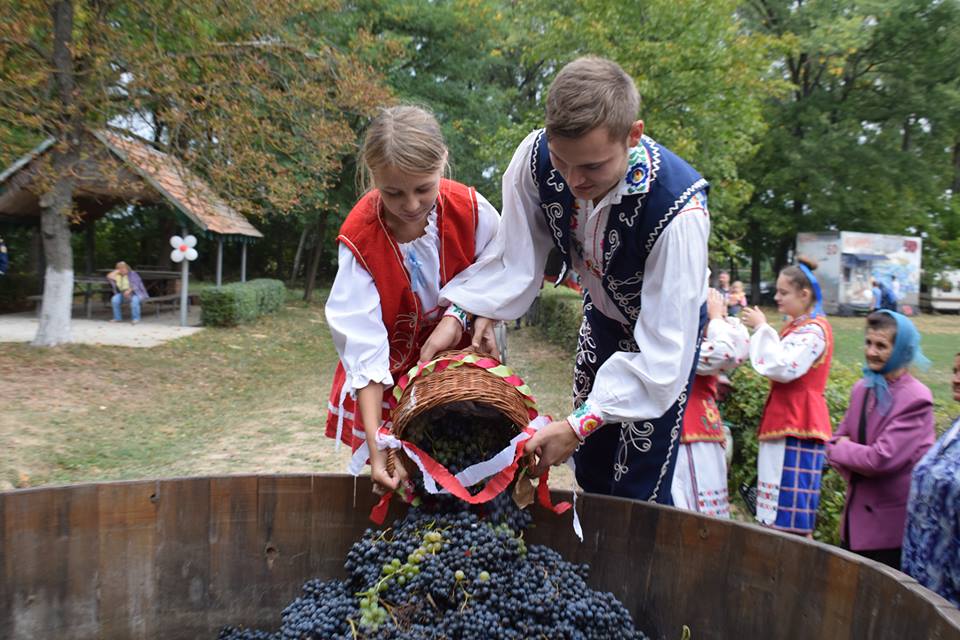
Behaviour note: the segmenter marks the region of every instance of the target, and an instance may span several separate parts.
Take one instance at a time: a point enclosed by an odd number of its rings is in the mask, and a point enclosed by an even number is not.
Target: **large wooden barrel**
[[[309,577],[342,577],[345,553],[366,527],[372,500],[368,480],[337,475],[238,476],[74,485],[0,493],[0,571],[0,637],[12,639],[214,639],[222,625],[239,623],[270,629],[278,628],[280,611]],[[960,611],[904,575],[841,550],[748,525],[710,519],[661,506],[589,495],[578,502],[586,537],[580,544],[571,531],[570,518],[540,514],[528,538],[554,547],[570,559],[592,564],[592,585],[614,592],[630,609],[638,626],[655,638],[679,640],[683,624],[691,627],[693,640],[814,638],[828,640],[960,639]]]

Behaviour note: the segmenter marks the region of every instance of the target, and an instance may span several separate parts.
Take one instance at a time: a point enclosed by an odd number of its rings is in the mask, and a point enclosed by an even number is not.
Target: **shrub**
[[[566,287],[554,287],[551,283],[546,283],[540,293],[538,320],[538,329],[547,340],[571,352],[575,351],[582,317],[582,303],[579,294]]]
[[[200,295],[203,326],[234,326],[238,324],[251,321],[262,315],[276,311],[283,305],[286,295],[285,287],[282,281],[271,279],[257,279],[244,283],[234,283],[218,288],[204,289]]]

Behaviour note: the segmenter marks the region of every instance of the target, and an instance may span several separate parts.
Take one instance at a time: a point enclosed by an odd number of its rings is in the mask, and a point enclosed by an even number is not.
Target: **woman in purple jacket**
[[[843,546],[862,555],[899,569],[901,550],[912,469],[934,442],[935,436],[932,396],[931,391],[908,372],[909,365],[928,366],[929,362],[921,353],[919,332],[907,317],[889,310],[880,310],[867,316],[864,377],[854,385],[846,414],[827,448],[828,461],[847,481],[846,502],[841,525],[841,538]]]

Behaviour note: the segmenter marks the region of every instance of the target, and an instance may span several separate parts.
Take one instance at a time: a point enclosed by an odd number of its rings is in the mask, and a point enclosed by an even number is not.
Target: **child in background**
[[[731,372],[749,357],[749,334],[739,319],[727,316],[723,294],[715,289],[710,289],[707,300],[708,322],[700,349],[695,378],[691,388],[687,409],[684,415],[680,449],[672,485],[672,497],[675,506],[717,517],[730,518],[728,493],[727,462],[725,453],[726,435],[717,404],[720,373]]]
[[[757,518],[762,524],[786,531],[806,535],[812,534],[819,502],[822,469],[825,459],[825,443],[832,438],[832,428],[824,394],[833,352],[832,330],[823,313],[821,289],[813,273],[817,263],[802,257],[795,266],[789,266],[781,271],[777,280],[775,298],[780,312],[792,318],[779,335],[768,323],[759,307],[744,308],[741,317],[744,323],[755,330],[750,347],[751,362],[755,370],[773,381],[759,429]]]
[[[743,282],[738,280],[733,282],[727,297],[727,309],[730,316],[738,316],[742,309],[748,307],[748,301],[746,296]]]
[[[389,420],[388,398],[395,380],[418,362],[422,347],[432,339],[459,346],[469,345],[467,314],[455,306],[438,307],[438,292],[475,261],[491,243],[500,221],[496,209],[472,188],[443,178],[449,156],[440,128],[432,114],[418,107],[398,106],[385,109],[368,127],[358,162],[367,191],[346,218],[339,233],[338,271],[326,305],[326,317],[340,358],[330,396],[326,435],[358,448],[364,438],[369,445],[372,480],[377,493],[396,489],[404,478],[402,464],[388,470],[386,453],[376,447],[377,430]]]

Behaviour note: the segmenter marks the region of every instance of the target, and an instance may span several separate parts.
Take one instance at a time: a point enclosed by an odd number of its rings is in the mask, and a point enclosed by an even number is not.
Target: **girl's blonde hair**
[[[744,284],[742,281],[736,280],[738,281],[734,281],[731,285],[731,291],[742,291],[744,288]]]
[[[427,174],[439,171],[446,173],[448,152],[440,126],[433,114],[419,106],[401,105],[382,109],[380,113],[369,125],[362,141],[357,165],[358,177],[358,187],[362,193],[374,188],[373,171],[389,166],[411,174]]]

